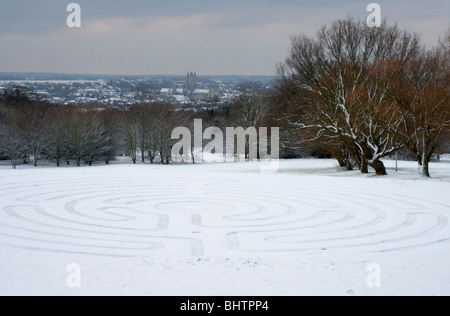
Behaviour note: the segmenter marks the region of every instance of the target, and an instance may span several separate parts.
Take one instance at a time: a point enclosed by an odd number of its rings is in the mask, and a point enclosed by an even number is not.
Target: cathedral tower
[[[196,84],[197,76],[195,72],[188,72],[187,75],[187,80],[186,87],[189,94],[193,93],[193,92],[196,88]]]

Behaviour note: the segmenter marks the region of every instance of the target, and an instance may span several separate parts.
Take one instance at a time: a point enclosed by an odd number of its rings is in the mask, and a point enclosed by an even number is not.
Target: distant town
[[[259,82],[264,89],[271,90],[276,77],[266,76],[203,76],[192,71],[180,76],[117,76],[95,75],[58,74],[36,73],[0,73],[0,94],[9,87],[18,86],[28,88],[37,99],[55,104],[62,105],[99,104],[116,108],[124,108],[136,103],[155,102],[170,102],[178,106],[195,105],[214,102],[216,104],[225,103],[235,96],[243,84],[250,82]]]

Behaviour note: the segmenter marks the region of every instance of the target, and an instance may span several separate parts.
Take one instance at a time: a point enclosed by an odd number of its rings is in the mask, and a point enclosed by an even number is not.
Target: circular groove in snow
[[[156,179],[116,180],[103,183],[98,179],[80,179],[69,183],[44,181],[37,186],[27,185],[3,185],[0,197],[8,202],[0,210],[0,244],[20,248],[65,253],[123,257],[130,256],[187,255],[202,256],[215,252],[285,252],[356,248],[377,252],[395,251],[417,248],[450,241],[450,234],[447,215],[448,207],[435,202],[410,196],[390,196],[386,193],[369,194],[361,189],[329,188],[325,186],[301,184],[280,190],[275,184],[256,185],[245,181],[222,180],[218,183],[210,183],[211,180],[191,179],[191,183],[175,178]]]

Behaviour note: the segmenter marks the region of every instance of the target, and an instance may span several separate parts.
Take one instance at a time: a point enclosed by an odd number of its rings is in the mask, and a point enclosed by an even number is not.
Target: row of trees
[[[0,158],[9,159],[14,169],[19,162],[31,160],[36,167],[40,159],[53,160],[58,167],[63,163],[75,163],[78,167],[83,163],[90,165],[100,160],[107,163],[119,154],[128,155],[133,163],[144,162],[170,164],[172,147],[176,141],[171,139],[172,131],[179,126],[190,127],[192,131],[195,117],[203,119],[204,128],[214,126],[224,129],[228,126],[258,127],[263,126],[273,107],[268,94],[264,93],[261,85],[257,83],[246,83],[240,89],[240,93],[228,104],[220,106],[213,100],[199,108],[179,108],[169,103],[137,103],[125,110],[117,110],[97,105],[64,107],[51,105],[37,100],[31,91],[21,87],[9,87],[0,99]]]
[[[129,110],[124,116],[123,132],[129,153],[133,163],[137,162],[139,151],[142,162],[149,161],[153,164],[158,157],[162,164],[169,164],[171,159],[171,152],[174,141],[171,138],[172,130],[179,126],[185,126],[187,123],[187,115],[182,111],[177,111],[173,105],[155,103],[157,104],[139,104],[132,107]]]
[[[279,66],[280,81],[279,88],[279,105],[283,108],[281,120],[286,123],[294,137],[313,144],[318,147],[327,147],[342,165],[350,169],[355,165],[364,173],[368,173],[368,166],[372,167],[378,175],[386,175],[386,169],[381,159],[403,149],[407,149],[420,165],[423,176],[429,177],[429,163],[434,153],[448,136],[450,126],[449,79],[450,32],[437,48],[427,50],[421,43],[420,36],[399,29],[384,22],[380,28],[368,28],[364,22],[348,18],[321,28],[314,38],[302,35],[292,37],[292,45],[288,59]]]
[[[22,161],[27,161],[31,156],[33,165],[37,167],[39,158],[52,159],[58,166],[64,161],[68,163],[74,161],[79,167],[83,161],[90,165],[100,159],[110,160],[114,155],[113,137],[110,132],[106,118],[110,111],[101,112],[97,110],[74,108],[53,108],[44,104],[38,103],[34,104],[27,104],[19,109],[3,107],[0,129],[1,144],[0,151],[4,157],[9,159],[14,168]]]

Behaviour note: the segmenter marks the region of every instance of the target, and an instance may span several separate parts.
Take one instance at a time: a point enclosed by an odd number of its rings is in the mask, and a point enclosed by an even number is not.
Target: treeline
[[[172,132],[178,126],[188,127],[193,131],[194,119],[202,118],[204,128],[214,126],[224,129],[229,126],[257,127],[268,126],[274,106],[272,95],[258,83],[249,82],[242,85],[236,97],[230,103],[219,105],[217,100],[212,100],[197,107],[191,106],[180,108],[168,103],[138,103],[124,110],[113,109],[96,104],[85,106],[56,106],[38,100],[31,91],[19,86],[8,87],[0,99],[0,159],[9,160],[14,168],[20,163],[27,162],[37,165],[41,159],[53,161],[58,167],[62,164],[89,165],[101,161],[108,163],[118,155],[127,155],[133,163],[142,162],[168,164],[172,161],[171,150],[176,140],[171,140]]]
[[[300,139],[314,147],[327,148],[344,168],[351,169],[357,167],[364,173],[368,173],[370,165],[379,175],[386,175],[386,169],[381,159],[401,150],[406,150],[418,161],[423,176],[430,177],[429,163],[434,153],[448,146],[450,119],[449,89],[450,85],[450,30],[435,49],[427,49],[422,43],[419,35],[400,30],[397,26],[389,26],[385,21],[380,28],[370,28],[363,22],[348,18],[321,28],[315,37],[301,35],[292,37],[292,44],[288,58],[279,67],[279,73],[282,79],[279,86],[281,99],[278,104],[294,140]]]
[[[115,156],[115,136],[111,124],[114,114],[112,110],[106,109],[67,107],[54,107],[42,102],[28,100],[22,103],[11,106],[7,103],[0,107],[0,157],[9,160],[14,168],[20,163],[26,162],[31,158],[33,165],[37,166],[40,159],[50,159],[59,165],[64,162],[69,164],[73,162],[80,166],[82,162],[89,164],[102,159],[107,162]]]

